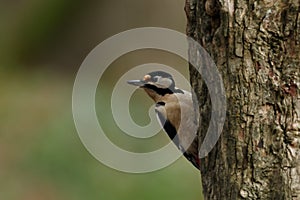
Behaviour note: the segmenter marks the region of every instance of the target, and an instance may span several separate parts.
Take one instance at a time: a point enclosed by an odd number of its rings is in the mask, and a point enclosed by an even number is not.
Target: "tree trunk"
[[[300,9],[298,0],[264,0],[260,1],[232,0],[187,0],[185,9],[188,19],[187,34],[201,44],[209,53],[214,60],[223,79],[227,101],[227,112],[226,121],[219,141],[207,157],[201,159],[201,167],[203,190],[205,199],[229,200],[236,199],[300,199],[300,44]],[[206,86],[197,71],[190,66],[191,82],[200,103],[200,114],[199,143],[200,147],[206,133],[208,116],[211,107]],[[197,56],[190,50],[190,60]]]

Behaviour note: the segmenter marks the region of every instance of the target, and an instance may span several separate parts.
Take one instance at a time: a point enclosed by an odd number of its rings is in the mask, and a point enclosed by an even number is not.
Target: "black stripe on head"
[[[146,84],[142,87],[147,88],[153,90],[158,94],[164,96],[166,94],[180,93],[184,94],[184,92],[182,90],[178,89],[163,88],[159,88],[154,85],[150,84]]]
[[[159,88],[154,85],[150,84],[145,84],[143,87],[150,89],[154,91],[158,94],[164,96],[166,94],[173,94],[174,92],[169,88]]]
[[[165,131],[168,135],[170,139],[174,142],[174,143],[179,149],[179,140],[177,134],[177,132],[175,128],[171,123],[169,120],[165,119],[165,117],[159,112],[157,112],[157,114],[161,123],[162,124]]]

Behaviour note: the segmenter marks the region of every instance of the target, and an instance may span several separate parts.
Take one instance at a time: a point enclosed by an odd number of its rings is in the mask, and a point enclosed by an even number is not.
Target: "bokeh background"
[[[183,158],[166,168],[155,172],[144,174],[126,174],[109,168],[97,161],[89,154],[80,141],[73,123],[71,107],[71,99],[73,82],[77,71],[85,57],[94,47],[107,38],[122,31],[136,27],[153,26],[169,28],[185,33],[186,21],[184,10],[184,1],[164,0],[127,0],[115,1],[104,0],[98,1],[68,0],[0,0],[0,7],[0,126],[0,199],[7,200],[61,200],[87,200],[166,199],[178,200],[185,199],[202,199],[201,193],[200,176],[197,170]],[[125,149],[142,152],[168,141],[162,132],[153,141],[145,145],[139,141],[126,137],[115,124],[111,114],[110,105],[110,98],[113,86],[122,74],[137,65],[150,62],[156,62],[172,66],[188,78],[187,63],[179,58],[166,52],[151,50],[143,50],[124,55],[114,62],[101,78],[96,98],[99,121],[113,141]],[[133,119],[140,125],[145,125],[150,122],[147,114],[152,102],[142,91],[136,91],[130,105]]]

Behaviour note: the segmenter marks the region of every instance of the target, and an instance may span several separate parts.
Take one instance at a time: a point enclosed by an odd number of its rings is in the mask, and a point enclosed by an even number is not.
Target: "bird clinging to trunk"
[[[191,93],[187,91],[179,89],[175,87],[175,82],[172,76],[168,73],[161,71],[155,71],[145,75],[142,80],[132,80],[128,81],[128,85],[129,84],[140,87],[153,99],[156,104],[155,111],[162,127],[169,137],[188,160],[198,169],[200,169],[200,163],[198,155],[198,139],[196,135],[198,126],[198,117],[197,109],[194,108],[194,106]]]

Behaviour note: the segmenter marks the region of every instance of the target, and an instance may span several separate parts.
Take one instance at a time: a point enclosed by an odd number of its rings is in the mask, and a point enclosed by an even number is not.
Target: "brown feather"
[[[197,122],[198,122],[197,112],[194,108],[191,93],[184,91],[184,94],[180,93],[168,94],[162,95],[164,96],[158,94],[154,91],[145,87],[144,89],[146,92],[156,103],[160,102],[164,102],[165,104],[162,109],[160,106],[158,111],[162,113],[171,124],[175,127],[179,141],[179,144],[185,151],[184,155],[193,165],[199,169],[198,148],[198,140],[196,135],[198,126]]]

